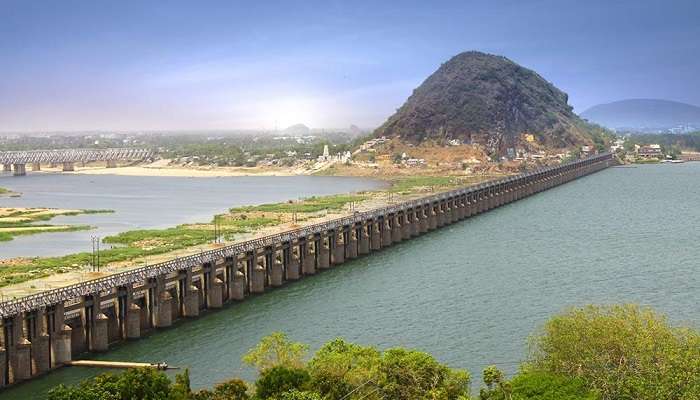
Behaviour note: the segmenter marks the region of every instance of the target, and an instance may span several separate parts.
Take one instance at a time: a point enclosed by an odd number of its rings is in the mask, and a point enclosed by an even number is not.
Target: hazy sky
[[[78,1],[0,0],[0,131],[218,129],[235,128],[270,129],[300,122],[316,127],[377,126],[385,120],[425,78],[450,57],[464,50],[479,50],[502,55],[536,71],[570,95],[570,102],[578,112],[598,103],[627,98],[661,98],[700,104],[700,0],[685,0],[417,1],[232,1]]]

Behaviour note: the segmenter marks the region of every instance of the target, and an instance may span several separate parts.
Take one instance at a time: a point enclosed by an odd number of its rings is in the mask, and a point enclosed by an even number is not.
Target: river
[[[186,223],[210,221],[214,214],[223,212],[230,207],[283,201],[316,195],[324,195],[381,188],[387,185],[381,181],[359,178],[302,176],[288,177],[230,177],[208,178],[121,176],[113,175],[89,175],[31,172],[25,177],[0,176],[0,186],[23,194],[18,198],[0,197],[0,207],[44,207],[70,209],[105,209],[114,210],[113,214],[90,214],[74,216],[59,216],[47,223],[56,225],[71,224],[95,226],[91,230],[68,232],[44,233],[39,235],[17,236],[12,241],[0,242],[0,258],[47,256],[56,256],[92,250],[92,236],[103,237],[134,229],[164,228]]]
[[[576,305],[632,302],[649,305],[669,315],[672,322],[700,326],[697,289],[700,284],[700,271],[697,267],[700,214],[700,162],[675,165],[652,165],[633,168],[612,168],[391,247],[314,276],[192,320],[134,342],[123,344],[93,359],[162,362],[189,369],[194,388],[210,386],[234,375],[252,379],[255,372],[239,363],[241,356],[263,336],[275,331],[285,331],[292,339],[310,344],[313,349],[339,335],[353,342],[381,347],[404,346],[426,350],[453,367],[467,368],[478,377],[485,366],[495,364],[512,374],[526,355],[527,339],[550,315]],[[1,398],[37,398],[50,387],[62,382],[70,384],[99,372],[91,369],[65,368],[2,393]]]

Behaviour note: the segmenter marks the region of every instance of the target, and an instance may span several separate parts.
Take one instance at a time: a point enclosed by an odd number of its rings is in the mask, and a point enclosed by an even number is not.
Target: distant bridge
[[[116,167],[116,161],[122,160],[127,161],[133,161],[146,159],[152,156],[153,152],[149,149],[137,148],[109,148],[107,149],[72,149],[50,150],[10,151],[0,152],[0,162],[3,166],[3,171],[8,172],[13,171],[16,176],[26,175],[26,164],[32,164],[34,170],[39,170],[41,163],[48,163],[54,165],[59,164],[63,164],[63,171],[74,171],[74,163],[79,162],[84,163],[98,161],[107,161],[107,167]]]

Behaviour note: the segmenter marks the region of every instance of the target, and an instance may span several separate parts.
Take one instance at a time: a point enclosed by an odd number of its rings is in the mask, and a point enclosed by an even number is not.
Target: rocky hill
[[[284,129],[283,132],[285,134],[290,135],[305,136],[310,134],[311,130],[309,127],[303,124],[299,123],[299,124],[292,125]]]
[[[700,127],[700,107],[680,102],[656,99],[630,99],[594,106],[582,113],[582,117],[610,128],[617,129],[650,130],[662,130],[687,125]]]
[[[491,154],[504,154],[509,147],[518,147],[527,133],[544,148],[566,148],[574,145],[593,144],[591,134],[582,120],[574,113],[568,103],[568,96],[536,73],[517,64],[504,57],[475,52],[465,52],[454,57],[442,65],[415,90],[401,108],[374,132],[376,136],[398,137],[411,143],[418,143],[428,140],[441,141],[459,139],[466,143],[481,144]]]

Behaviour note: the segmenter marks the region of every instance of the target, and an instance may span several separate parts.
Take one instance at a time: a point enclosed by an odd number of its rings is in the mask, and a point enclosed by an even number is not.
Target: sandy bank
[[[177,166],[169,165],[170,160],[160,160],[153,163],[133,166],[126,166],[114,168],[106,168],[103,166],[96,166],[76,167],[75,171],[68,173],[91,175],[145,176],[164,177],[220,177],[243,176],[283,176],[306,175],[310,174],[310,171],[303,169],[280,168],[268,167],[221,167]],[[46,168],[45,172],[54,172],[54,170]]]

